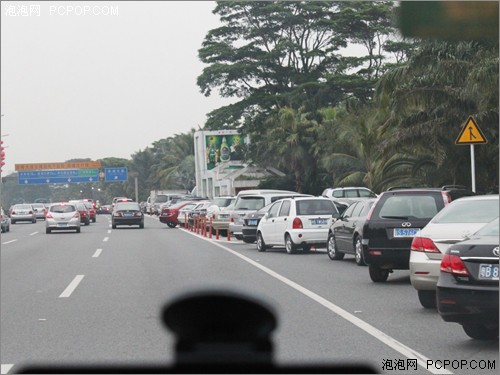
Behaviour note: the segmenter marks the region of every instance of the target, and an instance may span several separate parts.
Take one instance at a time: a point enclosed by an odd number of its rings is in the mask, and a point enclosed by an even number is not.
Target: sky
[[[235,100],[220,98],[215,91],[208,98],[201,94],[195,82],[205,66],[199,61],[197,53],[207,32],[220,25],[218,17],[212,13],[216,3],[211,1],[193,1],[59,2],[37,2],[1,1],[1,133],[6,155],[2,176],[14,172],[14,164],[60,162],[76,158],[88,158],[95,160],[107,157],[130,158],[132,154],[149,146],[157,140],[203,127],[207,113]]]

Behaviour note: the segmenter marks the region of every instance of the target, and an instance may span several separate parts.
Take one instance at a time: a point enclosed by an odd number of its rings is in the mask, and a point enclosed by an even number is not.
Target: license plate
[[[321,219],[311,219],[311,224],[314,225],[326,225],[327,223],[327,219],[323,219],[319,218]]]
[[[123,215],[129,217],[135,215],[132,213],[126,213]]]
[[[69,225],[66,223],[58,223],[57,226],[60,227],[66,227]]]
[[[229,219],[229,214],[220,214],[219,217],[219,219],[225,220]]]
[[[420,229],[418,228],[410,228],[412,229],[406,228],[394,228],[394,237],[413,237],[417,235],[420,231]]]
[[[256,219],[249,219],[248,221],[248,225],[251,226],[257,226],[258,224]]]
[[[479,274],[478,278],[482,280],[499,280],[499,266],[495,264],[480,264],[479,273]]]

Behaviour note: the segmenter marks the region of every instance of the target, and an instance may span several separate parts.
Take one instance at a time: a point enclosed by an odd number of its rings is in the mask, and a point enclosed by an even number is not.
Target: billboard
[[[218,165],[225,162],[237,160],[243,160],[243,151],[244,139],[238,134],[214,134],[205,136],[205,143],[206,147],[205,152],[205,158],[207,165],[207,170],[210,170],[214,168]]]

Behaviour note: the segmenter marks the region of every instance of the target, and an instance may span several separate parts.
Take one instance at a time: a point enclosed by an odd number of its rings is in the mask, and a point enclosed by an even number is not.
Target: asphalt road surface
[[[34,363],[125,364],[172,363],[174,337],[161,324],[160,312],[165,303],[182,293],[207,288],[238,290],[256,296],[273,305],[278,314],[278,327],[273,336],[277,364],[366,363],[387,374],[496,374],[500,371],[498,340],[482,342],[468,338],[459,325],[442,321],[436,311],[422,308],[409,280],[409,271],[395,271],[386,283],[375,284],[369,279],[367,267],[359,267],[348,254],[343,261],[331,261],[323,248],[308,254],[287,255],[284,249],[270,249],[264,253],[257,252],[255,245],[221,237],[218,241],[200,236],[180,228],[171,229],[153,217],[146,217],[145,230],[127,226],[111,230],[110,215],[99,215],[96,222],[82,228],[81,234],[60,232],[46,235],[44,222],[11,225],[11,232],[1,234],[1,374],[13,373],[24,365]]]

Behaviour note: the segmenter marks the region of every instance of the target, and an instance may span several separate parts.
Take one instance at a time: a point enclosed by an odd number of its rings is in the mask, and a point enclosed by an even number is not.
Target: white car
[[[322,197],[295,197],[280,200],[274,203],[262,218],[259,223],[257,229],[257,249],[261,252],[272,246],[284,246],[289,254],[295,253],[299,247],[305,252],[309,251],[312,245],[319,247],[325,247],[328,237],[329,226],[333,215],[339,215],[336,207],[330,199]]]
[[[50,234],[54,230],[74,230],[78,233],[80,233],[80,214],[77,207],[77,204],[63,202],[61,203],[55,203],[50,206],[46,215],[46,234]]]
[[[440,272],[440,266],[443,255],[450,245],[468,238],[482,227],[499,216],[499,195],[482,195],[480,196],[463,197],[452,202],[435,215],[431,221],[413,238],[409,263],[411,284],[418,292],[419,301],[424,308],[436,308],[436,288]]]

